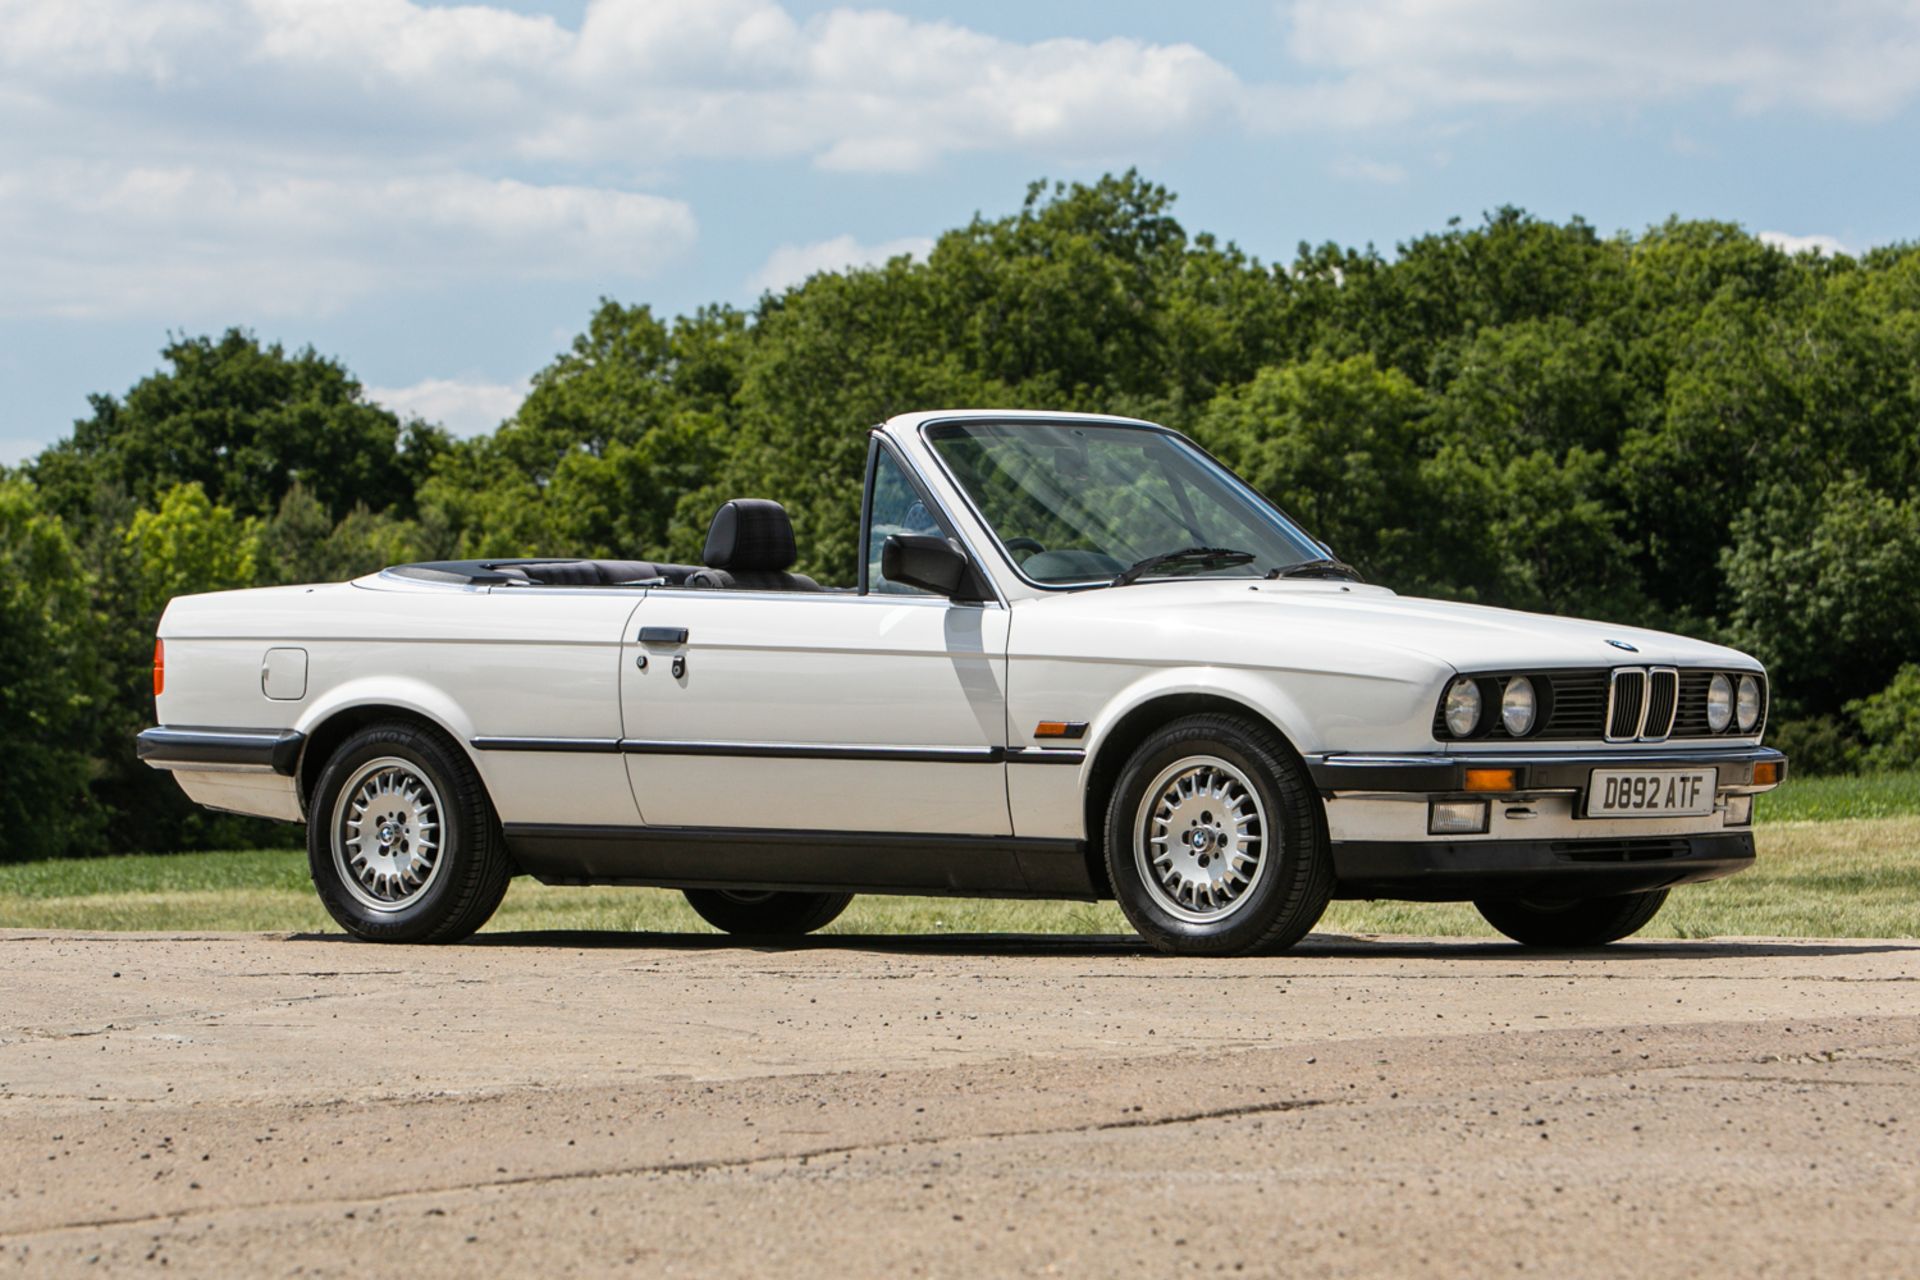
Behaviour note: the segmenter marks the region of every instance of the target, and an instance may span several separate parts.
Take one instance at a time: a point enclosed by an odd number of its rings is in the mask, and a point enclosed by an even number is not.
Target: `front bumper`
[[[1782,781],[1786,775],[1786,756],[1770,747],[1672,749],[1654,752],[1593,750],[1573,752],[1514,751],[1451,755],[1438,753],[1401,755],[1327,754],[1306,759],[1314,784],[1324,792],[1464,794],[1466,769],[1511,769],[1517,771],[1517,792],[1585,790],[1588,774],[1595,768],[1717,768],[1720,788],[1753,787],[1753,766],[1763,763],[1777,764]]]
[[[1650,891],[1734,874],[1754,863],[1754,843],[1750,830],[1701,835],[1545,841],[1491,840],[1410,842],[1339,842],[1332,845],[1338,897],[1433,901],[1515,898],[1579,899]]]
[[[1330,755],[1308,758],[1309,771],[1325,800],[1339,896],[1437,901],[1521,897],[1577,898],[1641,892],[1732,874],[1752,864],[1751,797],[1778,784],[1755,781],[1755,767],[1767,763],[1784,779],[1785,755],[1768,747],[1693,748],[1652,751],[1511,751],[1484,754]],[[1595,769],[1713,768],[1717,777],[1713,812],[1698,816],[1586,817],[1586,798],[1591,773]],[[1484,832],[1470,837],[1431,835],[1428,813],[1435,802],[1462,800],[1485,804]],[[1467,790],[1467,769],[1512,770],[1512,789],[1492,793]]]

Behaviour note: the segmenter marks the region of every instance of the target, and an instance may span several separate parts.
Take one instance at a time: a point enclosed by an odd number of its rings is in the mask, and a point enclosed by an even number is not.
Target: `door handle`
[[[688,643],[689,633],[687,628],[655,626],[644,626],[639,630],[638,641],[643,644],[654,645],[682,645]]]

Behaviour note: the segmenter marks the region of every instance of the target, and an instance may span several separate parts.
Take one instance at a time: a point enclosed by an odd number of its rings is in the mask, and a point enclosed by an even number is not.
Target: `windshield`
[[[1148,428],[1101,424],[959,422],[934,425],[925,433],[933,448],[1026,577],[1045,586],[1107,582],[1155,557],[1170,557],[1165,564],[1146,569],[1142,578],[1196,575],[1249,578],[1324,557],[1327,552],[1241,481],[1180,437]],[[1247,557],[1175,555],[1195,550],[1247,553]]]

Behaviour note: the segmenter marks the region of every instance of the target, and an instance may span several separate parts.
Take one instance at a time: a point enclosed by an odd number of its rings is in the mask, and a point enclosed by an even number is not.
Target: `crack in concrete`
[[[490,1190],[650,1175],[703,1174],[872,1152],[952,1145],[958,1141],[970,1144],[1126,1130],[1160,1128],[1247,1116],[1291,1112],[1336,1104],[1331,1099],[1288,1099],[1167,1115],[1144,1116],[1084,1124],[884,1140],[710,1160],[667,1161],[505,1177],[357,1197],[297,1198],[228,1204],[216,1209],[191,1209],[161,1213],[80,1220],[15,1232],[0,1232],[1,1245],[72,1231],[179,1223],[189,1218],[278,1209],[329,1209],[353,1206],[372,1206]]]

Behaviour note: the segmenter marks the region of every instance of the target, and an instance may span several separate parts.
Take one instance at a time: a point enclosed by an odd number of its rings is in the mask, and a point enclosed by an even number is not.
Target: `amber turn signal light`
[[[1517,790],[1517,771],[1512,769],[1469,768],[1465,773],[1465,789],[1470,792],[1507,792]]]
[[[153,656],[153,692],[156,697],[160,696],[164,691],[165,665],[164,642],[156,637]]]
[[[1054,738],[1077,739],[1084,737],[1088,727],[1087,722],[1064,722],[1044,721],[1037,724],[1033,737],[1038,738]]]
[[[1760,786],[1767,786],[1776,785],[1780,780],[1780,764],[1776,761],[1759,762],[1754,766],[1753,775],[1753,785]]]

